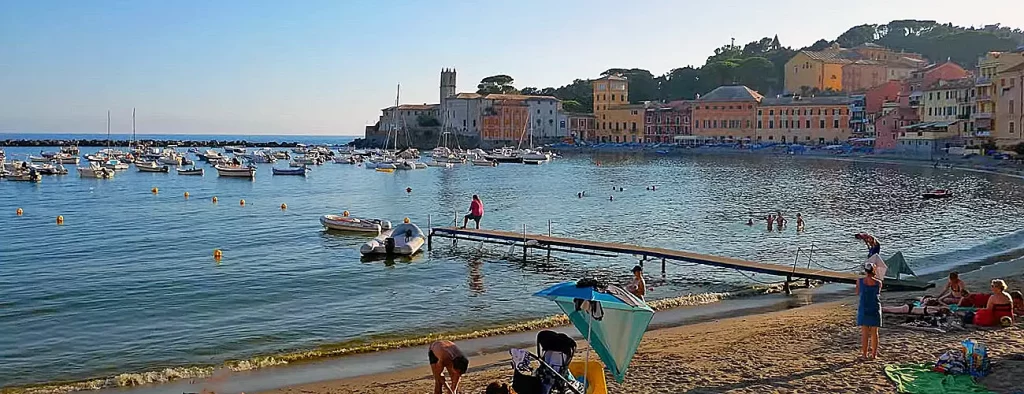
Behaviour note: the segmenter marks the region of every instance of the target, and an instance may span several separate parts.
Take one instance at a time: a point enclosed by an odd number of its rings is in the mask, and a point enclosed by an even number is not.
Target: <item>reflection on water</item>
[[[434,239],[434,249],[407,260],[362,261],[357,250],[369,237],[322,231],[318,216],[348,210],[354,215],[385,218],[395,222],[406,216],[423,228],[460,222],[473,194],[481,195],[486,207],[482,227],[545,234],[550,219],[553,235],[672,248],[791,265],[798,250],[815,247],[813,263],[830,268],[851,268],[863,258],[863,246],[850,235],[867,231],[882,240],[884,256],[901,249],[918,273],[1020,246],[1019,221],[1024,192],[1020,181],[992,175],[933,169],[768,157],[641,157],[626,154],[570,157],[544,166],[519,166],[436,168],[387,174],[347,165],[328,164],[314,168],[308,178],[271,176],[269,165],[261,165],[254,181],[220,178],[124,172],[112,180],[81,179],[75,176],[46,177],[40,185],[0,181],[0,333],[0,383],[23,384],[239,359],[378,335],[457,329],[554,314],[557,307],[528,295],[561,280],[588,276],[612,283],[626,282],[636,257],[532,253],[525,261],[520,250],[503,245]],[[647,261],[651,298],[728,289],[776,278],[690,264],[670,263],[661,279],[659,262]],[[748,228],[745,222],[779,211],[791,221],[782,231],[767,232],[764,221]],[[956,199],[922,201],[918,195],[930,187],[953,189]],[[796,233],[794,219],[799,211],[807,222],[806,232]],[[224,252],[220,265],[211,259],[214,248]],[[65,226],[53,225],[57,214],[65,217]]]

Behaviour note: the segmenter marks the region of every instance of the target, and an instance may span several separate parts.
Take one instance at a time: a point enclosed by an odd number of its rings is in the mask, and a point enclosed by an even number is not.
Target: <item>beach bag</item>
[[[975,312],[971,311],[964,313],[962,324],[966,325],[973,324],[974,320]]]
[[[989,359],[987,355],[987,347],[983,344],[966,338],[962,343],[962,349],[966,366],[969,374],[974,377],[985,377],[990,371]]]
[[[933,369],[936,372],[948,374],[966,374],[968,370],[965,364],[962,350],[949,350],[940,356]]]

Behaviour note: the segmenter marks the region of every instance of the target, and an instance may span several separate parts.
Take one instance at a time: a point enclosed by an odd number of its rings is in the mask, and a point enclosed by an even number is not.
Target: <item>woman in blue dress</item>
[[[881,321],[881,308],[879,294],[883,283],[876,278],[873,264],[867,264],[864,268],[864,277],[857,280],[856,289],[859,300],[856,322],[861,329],[861,347],[862,357],[866,359],[873,359],[877,357],[878,351],[878,331]]]

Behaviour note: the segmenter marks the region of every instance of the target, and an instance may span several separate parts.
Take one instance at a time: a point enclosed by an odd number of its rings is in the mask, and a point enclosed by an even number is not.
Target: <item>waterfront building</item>
[[[899,81],[888,81],[880,85],[868,89],[864,92],[865,100],[865,111],[869,119],[881,114],[884,104],[889,103],[896,103],[900,95],[904,90],[904,84]]]
[[[552,138],[568,136],[568,131],[565,116],[561,114],[561,101],[554,97],[511,94],[496,94],[482,95],[475,93],[459,93],[446,100],[449,123],[458,135],[491,143],[500,142],[511,143],[516,142],[532,131],[534,138]]]
[[[899,106],[897,102],[890,102],[885,105],[885,107],[873,120],[875,135],[874,149],[877,151],[886,151],[895,150],[897,146],[899,137],[903,127],[918,123],[919,120],[917,110],[908,106]]]
[[[521,139],[529,126],[530,118],[530,109],[526,100],[514,98],[496,98],[487,102],[481,117],[481,131],[480,138],[484,141],[501,141],[510,144]],[[495,96],[507,96],[505,95],[491,95]]]
[[[691,122],[692,101],[680,100],[666,103],[653,103],[645,109],[645,117],[644,142],[651,143],[670,143],[675,141],[677,136],[683,136],[692,135]]]
[[[906,80],[910,92],[922,91],[927,88],[932,86],[937,82],[941,80],[955,80],[968,77],[970,73],[955,63],[947,61],[948,62],[933,64],[919,70],[912,71]]]
[[[437,121],[440,114],[440,106],[437,104],[425,104],[403,104],[382,109],[379,121],[380,127],[380,131],[386,133],[390,131],[401,130],[417,127],[427,127]]]
[[[868,115],[866,111],[867,96],[863,94],[850,94],[850,103],[849,108],[850,118],[849,123],[852,135],[857,138],[874,137],[874,131]]]
[[[923,90],[920,101],[921,105],[918,109],[921,122],[931,122],[952,121],[962,136],[966,136],[973,131],[969,120],[971,113],[971,100],[973,96],[974,79],[969,77],[959,79],[953,80],[939,80]]]
[[[801,51],[787,62],[784,71],[784,86],[787,93],[800,93],[808,91],[862,91],[890,80],[899,80],[909,77],[913,71],[924,67],[927,63],[920,54],[912,53],[898,52],[873,44],[868,43],[851,49],[841,48],[837,43],[821,51]]]
[[[1015,137],[1019,132],[1009,132],[1009,120],[997,118],[999,113],[998,108],[1009,106],[1009,100],[1018,101],[1007,95],[1005,91],[1013,88],[1008,84],[1012,81],[1016,84],[1015,80],[1004,75],[1005,71],[1013,69],[1024,62],[1024,46],[1013,52],[990,52],[979,59],[976,82],[976,111],[973,116],[976,135],[990,137],[995,144],[1001,146],[1013,145],[1020,139]],[[1015,129],[1019,126],[1015,121]]]
[[[997,74],[997,78],[999,86],[999,101],[994,118],[999,121],[998,129],[1002,131],[996,135],[998,142],[1004,146],[1016,145],[1024,142],[1024,62],[1005,69]]]
[[[901,127],[895,150],[906,155],[933,158],[947,153],[950,147],[964,147],[964,139],[961,137],[955,121],[938,121],[934,122],[921,122],[907,126]]]
[[[850,124],[852,98],[846,96],[826,97],[812,97],[788,96],[776,98],[763,98],[757,110],[756,141],[768,142],[812,144],[839,143],[848,140],[852,135]]]
[[[628,98],[628,82],[626,78],[615,75],[609,75],[592,81],[593,93],[593,107],[596,124],[596,136],[598,141],[605,142],[623,143],[628,142],[635,143],[643,140],[645,108],[643,104],[630,104]]]
[[[763,98],[761,94],[742,85],[729,85],[719,87],[693,101],[692,107],[692,133],[697,136],[710,137],[723,141],[752,141],[757,139],[755,123],[757,111],[757,107]]]
[[[570,136],[578,140],[589,141],[599,141],[596,134],[596,118],[594,114],[588,113],[565,113],[569,127],[569,132]]]

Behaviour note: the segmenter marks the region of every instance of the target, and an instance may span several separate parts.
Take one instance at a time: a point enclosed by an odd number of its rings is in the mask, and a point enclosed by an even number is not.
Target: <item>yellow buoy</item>
[[[343,216],[346,217],[347,217],[351,214],[347,210],[343,212]]]
[[[151,190],[151,191],[153,194],[157,194],[159,190],[158,189],[157,187],[153,187]]]
[[[243,206],[246,204],[245,200],[243,199],[240,200],[240,205]]]
[[[217,203],[218,201],[218,199],[215,195],[213,198],[212,196],[212,201],[213,203]]]
[[[410,223],[410,219],[407,217],[403,219],[403,223],[407,223],[406,224]]]
[[[188,192],[184,192],[184,198],[188,199],[190,197],[190,193]]]
[[[23,215],[23,209],[21,208],[17,208],[16,212],[17,216],[19,216]]]
[[[213,256],[215,260],[219,260],[222,258],[223,254],[221,250],[219,249],[215,249],[213,253]]]
[[[58,215],[56,219],[56,223],[59,225],[61,225],[64,223],[64,219],[62,215]]]
[[[284,203],[282,203],[280,207],[282,210],[286,210],[287,209],[287,205]]]

